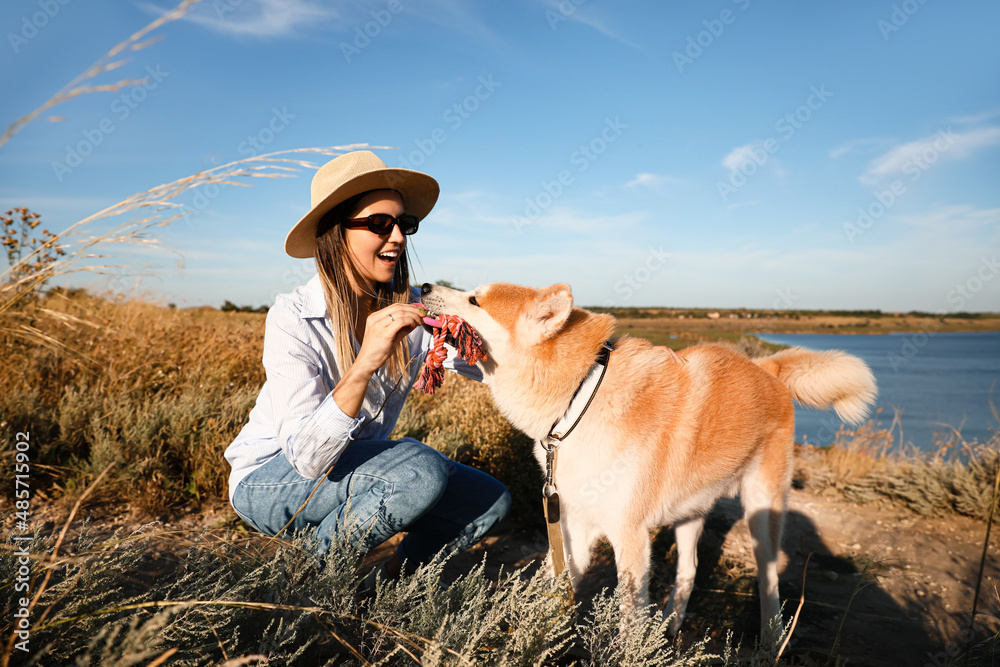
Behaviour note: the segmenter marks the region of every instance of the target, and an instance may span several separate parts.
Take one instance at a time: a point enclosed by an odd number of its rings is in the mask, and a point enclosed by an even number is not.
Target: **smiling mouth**
[[[377,255],[378,259],[384,262],[391,263],[396,262],[399,257],[399,252],[386,252],[384,253],[380,253]]]

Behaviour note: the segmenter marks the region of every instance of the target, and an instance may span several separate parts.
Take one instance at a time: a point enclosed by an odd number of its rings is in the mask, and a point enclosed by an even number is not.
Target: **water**
[[[903,443],[911,443],[920,450],[929,451],[936,449],[938,441],[952,434],[952,427],[959,429],[966,442],[987,442],[999,426],[990,409],[990,397],[1000,411],[1000,332],[977,332],[973,333],[921,333],[874,335],[802,334],[756,334],[760,339],[770,343],[799,346],[815,350],[839,349],[860,357],[870,366],[878,382],[879,394],[876,406],[883,410],[876,418],[889,428],[896,410],[900,413]],[[821,411],[796,405],[796,439],[814,444],[828,445],[842,423],[833,411]],[[893,431],[897,444],[901,441],[897,426]]]

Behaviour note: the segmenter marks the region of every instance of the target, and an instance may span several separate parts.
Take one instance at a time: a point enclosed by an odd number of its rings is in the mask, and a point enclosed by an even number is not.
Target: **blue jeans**
[[[477,543],[510,509],[510,495],[504,485],[487,474],[451,460],[417,440],[407,439],[396,441],[372,440],[353,441],[345,450],[334,467],[286,532],[315,528],[320,555],[327,553],[336,534],[364,553],[404,529],[408,533],[399,546],[400,557],[412,566],[429,561],[439,550],[461,551]],[[233,506],[242,519],[259,531],[273,536],[284,527],[320,482],[300,476],[291,466],[282,453],[241,480],[234,493]]]

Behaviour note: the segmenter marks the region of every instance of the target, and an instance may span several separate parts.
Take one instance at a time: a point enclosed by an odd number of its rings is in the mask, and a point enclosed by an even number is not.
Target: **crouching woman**
[[[315,257],[318,275],[289,294],[278,296],[266,319],[263,360],[267,377],[245,427],[224,454],[232,467],[229,479],[230,502],[241,518],[252,527],[268,535],[314,528],[321,554],[326,552],[337,535],[365,552],[399,532],[407,533],[383,568],[388,577],[398,577],[403,560],[410,568],[425,562],[441,550],[458,551],[473,545],[510,510],[510,494],[500,482],[480,471],[453,461],[415,439],[387,441],[432,341],[416,304],[420,293],[410,288],[406,243],[438,199],[438,182],[422,172],[389,168],[370,151],[356,151],[335,158],[316,171],[311,190],[312,208],[286,236],[285,251],[294,258]],[[481,371],[459,361],[451,350],[445,367],[481,381]]]

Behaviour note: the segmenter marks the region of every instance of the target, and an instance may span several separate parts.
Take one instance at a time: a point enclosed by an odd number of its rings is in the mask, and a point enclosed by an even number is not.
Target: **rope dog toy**
[[[458,316],[450,315],[440,315],[436,317],[430,317],[425,314],[422,321],[433,329],[433,344],[426,357],[424,365],[413,387],[430,395],[442,385],[444,372],[443,363],[447,357],[446,342],[450,343],[456,348],[458,355],[470,365],[487,359],[480,336],[468,323]],[[426,309],[420,304],[416,304],[427,313]]]

